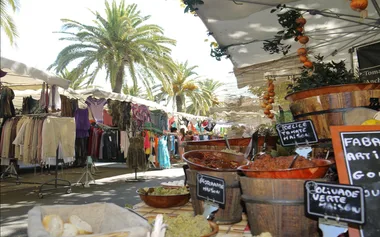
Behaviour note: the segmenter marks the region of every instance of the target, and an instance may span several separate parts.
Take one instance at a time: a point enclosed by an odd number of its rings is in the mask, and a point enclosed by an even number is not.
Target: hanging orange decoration
[[[360,16],[363,18],[369,17],[368,16],[368,11],[366,9],[368,6],[368,0],[352,0],[350,4],[350,6],[352,10],[360,12]]]
[[[309,37],[307,36],[300,36],[298,39],[298,40],[301,44],[305,44],[309,42]]]
[[[304,62],[308,61],[308,58],[305,56],[301,55],[299,58],[300,62],[304,63]]]
[[[313,67],[313,63],[309,61],[305,61],[304,64],[305,67],[308,68],[312,68]]]
[[[303,32],[304,28],[302,27],[297,27],[296,30],[297,31],[301,33]]]
[[[297,54],[300,55],[298,56],[305,55],[307,54],[307,50],[304,48],[300,48],[297,50]]]
[[[296,19],[296,23],[300,26],[304,26],[306,23],[307,22],[305,18],[301,17]]]

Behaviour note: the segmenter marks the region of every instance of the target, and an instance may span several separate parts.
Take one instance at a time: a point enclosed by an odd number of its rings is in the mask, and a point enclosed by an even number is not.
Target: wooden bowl
[[[309,168],[285,169],[273,171],[260,171],[252,170],[251,167],[254,164],[251,161],[249,164],[238,167],[238,170],[242,171],[246,176],[254,178],[265,178],[288,179],[312,179],[323,178],[326,174],[329,168],[334,162],[329,160],[321,159],[314,159],[310,161],[315,163],[317,167]]]
[[[235,154],[227,152],[220,151],[206,150],[193,150],[195,151],[190,151],[183,154],[183,158],[187,163],[190,169],[194,170],[205,171],[231,172],[235,172],[238,170],[236,169],[232,169],[227,165],[219,169],[209,167],[194,163],[187,159],[191,157],[196,158],[203,159],[207,156],[213,156],[219,159],[223,160],[227,162],[232,161],[237,162],[239,166],[248,164],[250,162],[246,159],[245,159],[243,154]]]
[[[190,198],[190,193],[178,195],[152,195],[144,194],[140,192],[137,189],[137,194],[139,194],[140,198],[149,206],[157,208],[166,208],[182,206],[189,202]]]

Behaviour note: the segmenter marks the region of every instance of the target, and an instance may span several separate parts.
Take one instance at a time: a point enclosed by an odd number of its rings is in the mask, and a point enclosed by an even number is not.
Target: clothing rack
[[[46,191],[54,190],[59,189],[67,189],[65,193],[70,194],[72,190],[71,189],[71,182],[67,180],[61,179],[58,178],[58,167],[59,163],[60,163],[64,164],[63,159],[59,159],[59,147],[58,147],[56,152],[56,156],[55,173],[55,178],[48,181],[44,183],[43,182],[39,188],[39,192],[38,194],[39,198],[43,198],[44,195],[43,192]],[[43,187],[46,185],[54,185],[54,187],[52,188],[43,189]],[[58,183],[58,181],[60,181],[63,183]],[[66,182],[66,186],[65,184]]]
[[[20,177],[17,173],[14,164],[17,159],[14,158],[10,159],[10,164],[7,168],[6,171],[10,170],[16,174],[17,179],[15,183],[18,185],[19,184],[29,184],[40,185],[38,195],[42,199],[44,195],[43,192],[46,191],[53,190],[61,188],[67,188],[66,193],[71,193],[71,185],[70,181],[58,178],[58,166],[61,162],[62,166],[64,163],[63,159],[59,159],[59,146],[56,151],[56,155],[55,160],[56,160],[55,167],[55,178],[46,182],[42,183],[36,182],[20,181]],[[16,117],[22,117],[22,116],[39,118],[43,117],[52,116],[57,116],[57,114],[47,113],[43,113],[39,114],[34,114],[16,115]],[[42,188],[47,185],[52,185],[55,187],[51,188],[44,189]],[[3,176],[7,173],[5,172],[1,175],[1,181],[4,181]],[[36,175],[36,165],[34,168],[34,172]],[[49,175],[50,173],[50,164],[48,169]],[[43,167],[41,165],[41,173],[42,171]],[[58,183],[58,181],[62,182],[63,183]],[[6,181],[9,182],[11,181]]]

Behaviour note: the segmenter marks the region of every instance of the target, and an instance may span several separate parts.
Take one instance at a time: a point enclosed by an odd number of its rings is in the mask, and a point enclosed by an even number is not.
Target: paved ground
[[[120,175],[96,180],[97,185],[91,185],[88,189],[81,186],[72,188],[72,194],[65,194],[66,189],[55,190],[50,194],[46,195],[43,199],[39,199],[34,187],[27,187],[9,192],[10,186],[7,187],[7,191],[0,194],[1,199],[0,222],[1,222],[0,233],[1,237],[9,236],[16,237],[22,237],[27,236],[27,212],[36,205],[74,204],[81,204],[97,202],[111,202],[123,207],[127,204],[132,205],[142,202],[136,193],[136,189],[143,187],[156,186],[163,182],[184,179],[184,173],[182,168],[174,168],[167,170],[150,171],[138,174],[138,178],[145,178],[146,180],[142,182],[136,182],[130,181],[135,178],[133,173]],[[101,171],[103,167],[98,167]],[[124,180],[130,180],[127,182]]]

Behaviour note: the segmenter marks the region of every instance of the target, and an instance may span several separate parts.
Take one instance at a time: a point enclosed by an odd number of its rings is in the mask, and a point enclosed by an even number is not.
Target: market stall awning
[[[66,80],[33,67],[29,67],[25,64],[2,57],[1,58],[1,63],[0,68],[4,71],[8,73],[0,79],[3,85],[10,87],[15,90],[25,90],[30,89],[34,90],[37,89],[41,89],[41,85],[44,81],[50,85],[55,85],[65,89],[69,88],[70,81]]]
[[[270,54],[263,50],[263,40],[272,39],[277,32],[282,30],[275,13],[269,12],[279,4],[286,4],[287,6],[306,10],[303,16],[307,21],[304,32],[309,36],[310,40],[307,46],[313,54],[321,54],[328,60],[347,59],[348,64],[350,56],[348,50],[357,44],[362,44],[380,39],[379,15],[370,0],[368,3],[368,18],[362,19],[359,13],[352,10],[349,1],[339,0],[303,0],[299,1],[283,0],[203,0],[205,4],[195,5],[198,9],[196,12],[220,46],[227,47],[227,52],[234,66],[239,89],[251,83],[255,85],[267,75],[285,76],[298,73],[302,65],[291,57],[295,55],[296,51],[301,45],[292,39],[287,41],[292,47],[286,57],[281,54]],[[284,64],[278,62],[281,58]]]
[[[68,89],[64,91],[62,91],[62,94],[66,96],[84,100],[89,96],[93,96],[93,97],[109,99],[113,100],[130,102],[138,104],[144,105],[151,108],[152,109],[159,109],[169,113],[169,109],[165,106],[159,104],[153,101],[147,100],[140,98],[128,95],[121,94],[112,92],[108,92],[100,89],[92,89],[76,90]]]

